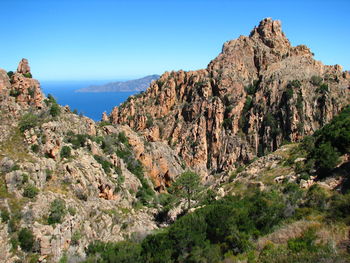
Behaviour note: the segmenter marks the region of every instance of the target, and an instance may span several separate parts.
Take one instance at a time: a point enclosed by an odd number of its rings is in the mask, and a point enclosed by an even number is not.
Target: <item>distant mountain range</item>
[[[76,92],[126,92],[139,91],[143,91],[147,89],[153,80],[156,80],[161,76],[157,75],[150,75],[145,77],[133,80],[123,81],[119,81],[108,83],[104,85],[93,85],[86,88],[84,88],[76,90]]]

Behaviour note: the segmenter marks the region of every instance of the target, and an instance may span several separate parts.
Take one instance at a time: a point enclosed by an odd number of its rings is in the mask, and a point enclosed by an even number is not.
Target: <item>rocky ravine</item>
[[[26,255],[19,246],[13,244],[18,238],[20,230],[24,228],[31,229],[34,235],[34,250],[40,257],[39,262],[57,262],[66,252],[72,258],[83,258],[87,245],[94,240],[109,241],[120,241],[127,237],[141,238],[151,231],[158,228],[154,221],[155,208],[147,208],[143,203],[146,196],[143,190],[149,188],[148,195],[156,189],[160,191],[169,184],[172,179],[183,171],[182,162],[168,145],[160,142],[149,142],[126,126],[99,125],[87,117],[77,115],[71,112],[68,106],[64,107],[59,106],[52,97],[46,98],[41,91],[39,82],[31,78],[30,69],[27,60],[23,59],[15,73],[0,70],[0,184],[0,213],[2,218],[0,222],[0,262],[13,262],[24,259]],[[61,219],[51,224],[49,218],[53,213],[53,204],[59,207],[57,199],[63,201],[63,209],[59,210]],[[141,162],[143,167],[143,173],[140,168]]]
[[[206,69],[186,72],[182,71],[164,73],[158,81],[153,82],[144,94],[133,97],[119,107],[114,108],[108,119],[114,124],[126,124],[147,136],[150,141],[165,141],[185,160],[186,164],[204,176],[232,169],[240,163],[247,163],[255,157],[277,149],[285,141],[297,141],[304,136],[312,133],[327,122],[345,106],[350,102],[350,73],[342,70],[341,65],[327,66],[313,59],[313,53],[304,45],[293,47],[282,31],[280,22],[268,18],[261,21],[258,27],[254,28],[249,36],[241,36],[237,39],[225,43],[219,56],[209,63]]]

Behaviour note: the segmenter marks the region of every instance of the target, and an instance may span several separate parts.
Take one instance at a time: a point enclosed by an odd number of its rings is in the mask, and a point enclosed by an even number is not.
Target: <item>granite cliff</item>
[[[183,211],[180,203],[167,208],[168,188],[178,176],[188,169],[197,170],[210,195],[203,203],[193,201],[194,205],[205,206],[207,201],[233,195],[245,195],[257,188],[266,192],[285,186],[284,182],[295,184],[297,189],[319,184],[331,191],[339,189],[346,176],[330,177],[324,182],[315,181],[315,176],[303,176],[301,168],[307,156],[299,153],[295,143],[281,147],[284,142],[297,142],[326,124],[350,102],[350,73],[337,66],[327,66],[314,59],[311,51],[305,46],[292,47],[282,31],[280,22],[265,18],[249,35],[225,43],[219,56],[210,62],[206,70],[166,72],[143,93],[129,98],[123,105],[115,108],[109,116],[103,114],[103,122],[96,122],[86,117],[75,114],[66,106],[59,106],[52,96],[45,97],[40,88],[40,83],[32,77],[28,61],[23,58],[15,72],[0,71],[0,262],[57,262],[68,254],[69,262],[78,262],[86,257],[86,249],[92,241],[113,242],[125,240],[137,242],[178,217]],[[261,238],[259,245],[272,241],[283,244],[290,237],[296,238],[303,232],[304,221],[297,221],[297,227],[291,226]],[[332,234],[340,247],[346,240],[347,226]],[[337,169],[347,174],[349,155],[343,155]],[[325,231],[332,231],[327,224],[323,224]]]
[[[112,124],[125,124],[148,137],[149,141],[165,141],[184,159],[186,164],[204,176],[233,169],[243,163],[247,163],[257,156],[261,156],[276,149],[285,142],[296,142],[325,124],[350,101],[350,73],[342,70],[341,65],[327,66],[315,60],[309,48],[303,45],[293,47],[282,31],[280,21],[268,18],[261,21],[259,25],[252,30],[249,36],[241,36],[237,39],[226,42],[223,46],[222,51],[215,59],[211,61],[206,69],[195,71],[166,72],[141,95],[132,97],[119,107],[115,107],[109,117]]]
[[[119,241],[129,237],[141,238],[158,227],[154,219],[156,205],[144,206],[153,202],[156,192],[164,189],[174,177],[183,172],[182,162],[168,145],[158,142],[148,142],[127,126],[99,124],[86,117],[75,114],[67,106],[63,107],[57,104],[52,95],[45,97],[41,90],[39,82],[32,78],[28,61],[24,59],[20,62],[16,72],[10,72],[0,69],[0,212],[1,219],[0,228],[0,262],[57,262],[65,254],[76,255],[72,258],[84,258],[84,249],[92,240],[111,241]],[[30,229],[33,243],[30,249],[35,255],[25,253],[29,251],[18,245],[21,233]]]

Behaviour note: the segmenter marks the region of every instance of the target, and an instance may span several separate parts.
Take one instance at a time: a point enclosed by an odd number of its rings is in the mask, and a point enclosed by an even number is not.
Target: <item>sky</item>
[[[256,0],[237,1],[231,0],[127,0],[0,0],[0,20],[2,36],[0,43],[0,68],[15,71],[22,57],[29,60],[33,76],[40,80],[107,80],[127,79],[174,70],[194,70],[203,68],[220,53],[223,42],[248,34],[264,17],[271,17],[282,21],[282,29],[293,45],[306,44],[315,54],[315,58],[326,64],[341,64],[345,70],[350,70],[350,0],[296,0],[292,1]]]

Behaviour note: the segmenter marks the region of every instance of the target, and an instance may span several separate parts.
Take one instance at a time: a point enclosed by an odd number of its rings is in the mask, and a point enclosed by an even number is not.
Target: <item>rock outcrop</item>
[[[314,60],[312,52],[304,45],[293,47],[282,31],[280,22],[267,18],[260,22],[259,26],[253,29],[249,37],[243,36],[225,43],[219,56],[209,63],[206,69],[195,71],[166,72],[142,94],[132,98],[127,102],[113,109],[109,117],[112,124],[127,124],[135,130],[143,133],[151,141],[165,141],[185,160],[186,165],[196,170],[204,176],[234,168],[238,163],[247,163],[255,157],[277,149],[285,141],[295,142],[312,133],[327,122],[345,106],[350,102],[349,88],[350,84],[349,72],[343,72],[339,65],[327,66],[318,61]]]
[[[26,74],[31,73],[29,63],[27,59],[23,58],[20,62],[17,69],[17,73],[24,74]]]
[[[34,106],[37,108],[42,108],[44,96],[42,92],[40,87],[40,83],[36,80],[31,78],[30,67],[27,59],[22,59],[18,67],[17,72],[9,74],[2,70],[0,72],[0,95],[3,95],[2,100],[8,100],[8,110],[15,111],[15,109],[11,109],[11,104],[14,105],[11,101],[16,101],[21,108],[27,110],[29,106]]]

